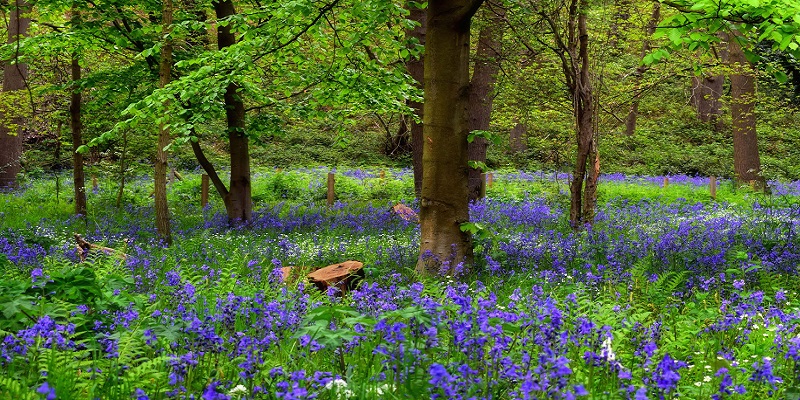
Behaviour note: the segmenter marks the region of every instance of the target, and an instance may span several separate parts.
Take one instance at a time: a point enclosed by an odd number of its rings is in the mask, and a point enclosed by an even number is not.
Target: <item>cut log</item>
[[[409,222],[413,222],[417,223],[419,222],[419,218],[416,212],[412,209],[404,204],[398,203],[393,206],[391,210],[394,213],[402,219]]]
[[[124,253],[112,248],[94,244],[86,241],[79,233],[73,233],[74,237],[76,241],[77,245],[76,247],[78,256],[80,257],[81,261],[85,261],[88,255],[91,250],[97,250],[102,252],[107,255],[112,255],[117,257],[122,260],[126,260],[128,256]]]
[[[308,274],[308,279],[321,291],[325,292],[331,287],[339,288],[339,293],[343,294],[350,290],[354,289],[359,281],[364,278],[363,262],[349,260],[341,263],[330,265]]]

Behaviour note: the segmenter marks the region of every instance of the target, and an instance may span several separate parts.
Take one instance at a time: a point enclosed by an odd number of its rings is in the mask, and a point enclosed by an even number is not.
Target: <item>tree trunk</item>
[[[495,7],[485,11],[491,14],[479,32],[476,55],[470,87],[469,102],[469,131],[482,130],[489,130],[493,99],[493,92],[499,67],[499,62],[504,12],[503,7]],[[469,200],[474,201],[481,197],[483,181],[480,175],[484,172],[478,168],[470,168],[468,174]],[[469,160],[485,163],[488,143],[485,138],[475,138],[468,146],[468,154]]]
[[[422,160],[423,148],[423,124],[412,119],[408,125],[410,129],[415,194],[417,198],[421,198],[422,188],[423,164]],[[420,44],[425,45],[426,37],[426,27],[427,23],[426,10],[410,2],[406,4],[410,14],[408,18],[419,23],[414,29],[406,31],[407,37],[416,38]],[[423,88],[424,74],[424,64],[425,56],[423,52],[418,59],[411,58],[406,64],[406,67],[410,75],[417,83],[418,87]],[[424,119],[424,111],[422,102],[409,101],[408,104],[412,107],[419,118]]]
[[[0,189],[17,187],[16,175],[21,171],[22,139],[24,119],[13,115],[9,121],[0,122]],[[15,0],[11,9],[8,30],[8,43],[13,44],[20,38],[27,36],[30,23],[30,4],[24,0]],[[28,66],[24,63],[14,63],[17,57],[4,63],[2,92],[11,92],[25,89],[28,73]]]
[[[513,153],[524,152],[527,148],[527,129],[526,125],[519,122],[520,121],[515,121],[515,125],[512,129],[510,133],[510,147]]]
[[[626,33],[630,31],[631,5],[631,0],[614,0],[612,7],[613,13],[611,22],[609,26],[609,46],[612,50],[612,54],[618,55],[624,52],[623,48],[627,43],[627,37]]]
[[[78,83],[81,78],[81,69],[77,53],[73,53],[71,57],[71,76],[72,82],[69,111],[70,115],[70,125],[72,138],[73,156],[73,171],[75,214],[79,216],[86,216],[87,212],[87,205],[85,187],[85,176],[83,166],[83,154],[77,151],[82,144],[82,112],[81,108],[82,96],[81,89]]]
[[[472,239],[469,233],[461,231],[461,224],[469,221],[467,177],[468,173],[467,154],[469,83],[470,21],[482,0],[435,0],[430,2],[427,15],[427,35],[426,39],[424,124],[423,181],[420,209],[421,233],[420,256],[416,269],[418,273],[425,275],[447,274],[454,275],[469,270],[473,258]],[[463,265],[464,270],[459,272],[458,265]]]
[[[756,88],[755,73],[752,66],[745,57],[744,52],[735,37],[729,37],[729,61],[734,72],[730,75],[731,83],[731,111],[733,130],[734,167],[738,184],[749,184],[760,191],[765,188],[765,180],[761,174],[759,153],[756,130]]]
[[[588,48],[588,32],[586,24],[586,17],[587,7],[586,0],[580,0],[578,7],[571,7],[571,25],[577,24],[576,42],[570,43],[570,51],[574,73],[573,104],[576,117],[577,145],[577,152],[576,163],[570,187],[571,198],[570,209],[570,222],[574,229],[578,229],[584,225],[593,223],[594,213],[594,207],[596,200],[596,188],[599,170],[599,159],[595,145],[596,141],[594,126],[594,95],[591,81]],[[589,169],[588,162],[594,163],[593,167]],[[575,28],[571,28],[570,32],[575,32]],[[585,181],[586,189],[583,194]]]
[[[715,127],[722,113],[720,99],[723,90],[724,76],[718,75],[713,76],[695,77],[692,78],[692,92],[690,101],[697,111],[698,118],[703,122],[708,123],[712,123]]]
[[[641,84],[644,74],[649,70],[649,66],[643,64],[638,67],[634,73],[635,85],[634,94],[629,111],[625,121],[625,135],[632,136],[635,132],[638,116],[638,109],[643,93],[641,88]],[[653,8],[646,30],[646,34],[642,44],[642,50],[640,55],[643,59],[651,50],[650,38],[653,34],[660,20],[660,1],[653,1]]]
[[[168,163],[166,148],[170,142],[170,134],[165,122],[161,122],[159,130],[155,163],[154,188],[156,223],[157,232],[162,241],[168,245],[172,243],[170,224],[170,218],[166,194],[166,190]],[[173,5],[172,0],[164,0],[162,4],[162,21],[164,37],[164,42],[162,46],[159,73],[161,89],[171,81],[173,42],[168,36],[173,20]]]
[[[226,112],[227,132],[229,137],[230,153],[230,181],[229,190],[224,201],[230,223],[247,222],[252,218],[252,206],[250,172],[249,141],[245,133],[245,108],[239,93],[239,85],[231,82],[226,89],[224,99]],[[236,11],[233,2],[229,0],[212,2],[218,19],[223,19],[235,15]],[[231,26],[219,26],[218,31],[218,48],[223,49],[236,43],[235,35],[231,30]]]

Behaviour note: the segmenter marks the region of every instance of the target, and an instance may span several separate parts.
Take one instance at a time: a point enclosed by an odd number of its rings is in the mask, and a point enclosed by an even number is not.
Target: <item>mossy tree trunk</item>
[[[473,15],[482,4],[482,0],[434,0],[429,3],[427,17],[426,50],[424,81],[425,96],[423,138],[423,177],[420,218],[421,230],[420,257],[416,268],[418,273],[425,275],[447,274],[452,276],[458,272],[457,266],[462,265],[466,271],[471,265],[473,257],[472,240],[470,234],[461,230],[461,224],[469,221],[467,176],[468,176],[467,153],[469,82],[470,24]]]

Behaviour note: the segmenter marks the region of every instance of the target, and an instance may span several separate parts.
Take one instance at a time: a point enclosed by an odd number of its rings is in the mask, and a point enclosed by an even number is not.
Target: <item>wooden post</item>
[[[492,187],[493,183],[493,173],[488,173],[487,176],[487,187],[490,188]]]
[[[379,176],[381,180],[385,179],[385,171],[383,170],[381,170]]]
[[[93,174],[92,177],[92,188],[93,192],[97,192],[98,190],[98,183],[97,176]]]
[[[335,182],[334,173],[329,171],[327,179],[327,204],[329,207],[333,205],[335,194],[334,186]]]
[[[486,197],[487,179],[487,174],[481,172],[480,177],[481,184],[480,189],[480,198],[484,198]]]
[[[663,181],[663,187],[666,188],[669,184],[669,178],[666,176],[664,176]]]
[[[716,196],[717,186],[716,177],[711,175],[710,180],[710,197],[715,200],[716,200]]]
[[[209,176],[206,174],[202,174],[201,179],[201,207],[204,208],[208,205],[209,188]]]

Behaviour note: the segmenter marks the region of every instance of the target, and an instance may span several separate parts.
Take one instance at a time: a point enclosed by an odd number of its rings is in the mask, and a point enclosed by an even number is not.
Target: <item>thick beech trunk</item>
[[[639,105],[643,94],[641,84],[644,74],[649,70],[649,66],[643,64],[638,67],[634,73],[635,85],[635,91],[628,114],[625,121],[625,135],[632,136],[635,132],[637,122]],[[643,59],[651,50],[650,38],[653,34],[660,20],[660,7],[661,3],[658,1],[653,1],[653,7],[651,15],[646,28],[646,33],[642,43],[642,50],[640,55]]]
[[[765,181],[761,173],[760,159],[756,131],[756,86],[755,73],[752,66],[745,57],[743,50],[734,37],[729,39],[729,60],[735,73],[730,75],[731,83],[731,111],[733,131],[734,165],[736,179],[739,184],[748,184],[759,190],[765,189]]]
[[[20,172],[23,140],[22,136],[24,120],[19,117],[13,117],[8,121],[0,121],[0,189],[17,187],[16,175]],[[30,23],[30,4],[24,0],[14,0],[10,6],[11,10],[8,28],[8,44],[16,43],[19,38],[27,36]],[[17,63],[15,58],[4,63],[2,92],[12,92],[24,89],[28,74],[28,66],[24,63]]]
[[[154,185],[156,224],[157,233],[164,243],[171,245],[172,241],[166,189],[168,164],[167,153],[164,149],[170,144],[170,132],[163,121],[159,129],[155,162]],[[170,32],[173,19],[173,5],[172,0],[164,0],[162,6],[162,21],[164,36],[164,42],[161,49],[161,56],[159,72],[160,82],[160,87],[165,87],[171,79],[173,56],[173,47],[171,39],[167,36]]]
[[[469,106],[469,131],[482,130],[488,130],[490,125],[493,97],[492,97],[498,71],[504,11],[501,7],[495,7],[486,11],[489,15],[479,33],[476,55],[470,87]],[[481,197],[483,182],[481,178],[482,170],[477,168],[470,168],[468,176],[469,198],[471,202]],[[477,161],[485,163],[488,143],[485,138],[477,138],[472,142],[468,144],[468,156],[470,161]]]
[[[412,159],[415,193],[416,197],[420,199],[422,191],[423,160],[423,123],[411,120],[409,125],[411,137]],[[419,23],[414,29],[407,31],[407,35],[418,40],[423,45],[425,45],[427,20],[426,15],[426,10],[409,3],[410,19]],[[424,89],[424,64],[425,56],[423,52],[418,59],[411,59],[406,64],[409,73],[414,80],[418,83],[419,87]],[[424,110],[423,103],[411,101],[408,104],[413,108],[420,119],[424,119]]]
[[[83,166],[83,154],[77,151],[82,144],[82,112],[81,108],[82,94],[78,82],[81,78],[81,68],[79,62],[78,55],[73,52],[71,62],[71,78],[73,83],[71,93],[69,110],[73,152],[73,170],[75,215],[84,216],[87,214],[87,205],[85,187],[85,176]]]
[[[224,97],[227,127],[227,133],[229,137],[230,155],[230,187],[224,201],[230,223],[245,222],[250,220],[252,216],[251,182],[249,148],[249,140],[245,134],[245,108],[239,93],[239,85],[231,82],[226,89]],[[221,19],[235,15],[236,11],[233,2],[229,0],[213,2],[216,18]],[[223,49],[236,43],[235,35],[231,30],[230,26],[219,26],[218,31],[218,48]]]
[[[469,234],[460,230],[461,224],[469,221],[467,177],[468,173],[467,156],[469,81],[470,21],[482,0],[435,0],[430,2],[427,15],[426,54],[424,75],[425,93],[423,138],[423,183],[420,204],[421,237],[419,261],[416,268],[418,273],[426,275],[446,274],[451,275],[468,270],[473,260],[472,238]],[[457,270],[459,265],[464,266],[464,271]]]

